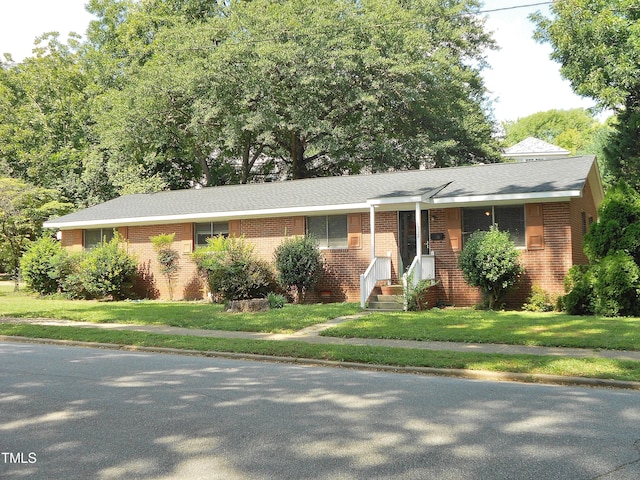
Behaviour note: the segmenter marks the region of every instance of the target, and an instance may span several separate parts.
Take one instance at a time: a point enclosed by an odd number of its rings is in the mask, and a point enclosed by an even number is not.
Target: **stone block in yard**
[[[270,309],[268,299],[264,298],[258,299],[240,300],[230,301],[228,304],[226,310],[229,312],[257,312],[266,311]]]

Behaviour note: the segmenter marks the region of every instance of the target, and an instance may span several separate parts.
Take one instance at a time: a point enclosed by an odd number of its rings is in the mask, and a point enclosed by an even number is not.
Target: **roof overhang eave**
[[[461,196],[440,197],[431,199],[430,203],[441,208],[448,206],[461,206],[464,204],[476,204],[499,203],[511,202],[544,201],[565,201],[574,198],[578,198],[582,196],[582,190],[565,190],[563,191],[539,192],[531,192],[500,194]]]
[[[64,221],[51,220],[44,223],[45,228],[68,230],[80,228],[107,228],[125,226],[172,224],[203,221],[221,221],[233,219],[243,219],[273,217],[293,215],[314,215],[365,212],[370,210],[371,206],[384,210],[390,210],[406,208],[412,209],[417,203],[426,209],[433,208],[445,208],[449,206],[479,205],[495,203],[538,201],[561,201],[582,196],[582,190],[568,190],[564,191],[512,193],[503,194],[460,196],[439,197],[433,198],[433,191],[422,195],[374,198],[361,203],[315,206],[302,206],[272,209],[222,212],[208,212],[188,214],[166,215],[139,217],[125,217],[94,220]]]
[[[421,196],[404,196],[402,197],[385,197],[369,199],[366,203],[370,206],[374,206],[378,207],[385,206],[400,205],[420,203],[426,203],[426,199]]]
[[[239,211],[194,213],[190,214],[164,215],[137,217],[123,217],[95,220],[63,221],[51,220],[44,223],[43,227],[65,230],[81,228],[106,228],[124,226],[132,226],[186,223],[204,221],[221,221],[233,219],[240,219],[274,217],[292,215],[299,215],[364,212],[369,210],[369,205],[365,203],[345,204],[321,206],[306,206],[272,209]]]
[[[449,185],[452,182],[448,182],[437,187],[418,195],[408,195],[388,196],[373,198],[367,200],[368,205],[378,207],[401,206],[414,205],[418,203],[424,204],[426,205],[432,202],[433,197]]]

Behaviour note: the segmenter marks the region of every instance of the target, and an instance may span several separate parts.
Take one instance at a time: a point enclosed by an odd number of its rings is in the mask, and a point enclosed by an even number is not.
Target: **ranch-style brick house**
[[[550,293],[563,294],[563,280],[571,265],[587,263],[583,248],[583,238],[590,224],[597,220],[597,209],[604,195],[595,156],[579,156],[520,162],[297,180],[128,195],[46,222],[45,227],[60,229],[61,244],[69,250],[89,249],[116,230],[124,240],[124,244],[139,260],[138,294],[155,298],[168,298],[168,287],[159,267],[150,239],[154,235],[175,233],[174,249],[180,254],[178,275],[174,283],[174,298],[201,299],[205,290],[189,255],[209,237],[220,234],[242,236],[253,245],[258,256],[271,262],[275,248],[289,236],[313,234],[318,240],[327,264],[314,299],[320,301],[360,301],[364,304],[378,281],[398,282],[410,266],[415,278],[432,278],[438,281],[434,293],[437,303],[454,305],[472,305],[480,300],[479,289],[468,287],[457,265],[458,255],[469,235],[479,229],[487,229],[494,223],[509,233],[520,251],[525,273],[507,298],[508,306],[521,306],[535,284]]]

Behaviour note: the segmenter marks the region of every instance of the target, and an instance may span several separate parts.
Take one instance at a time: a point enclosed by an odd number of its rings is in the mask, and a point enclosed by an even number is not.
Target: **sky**
[[[485,81],[493,101],[494,117],[500,122],[517,120],[537,112],[555,109],[588,108],[594,106],[594,101],[579,97],[572,92],[569,82],[561,78],[558,64],[550,60],[551,46],[538,44],[532,39],[533,25],[526,16],[538,10],[548,14],[548,8],[543,5],[524,8],[510,8],[517,6],[534,4],[545,0],[485,0],[483,10],[509,9],[488,13],[486,26],[501,49],[488,52],[487,58],[491,68],[484,72]],[[66,40],[66,35],[70,30],[83,35],[92,17],[84,7],[88,0],[0,0],[0,54],[10,52],[16,62],[31,54],[35,37],[50,31],[60,32],[62,40]]]

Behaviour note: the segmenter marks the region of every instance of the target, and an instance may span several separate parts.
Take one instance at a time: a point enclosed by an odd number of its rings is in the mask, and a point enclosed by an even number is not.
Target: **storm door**
[[[399,243],[400,255],[402,263],[401,270],[406,271],[410,266],[417,253],[416,236],[416,230],[415,211],[399,211]],[[422,255],[429,254],[429,212],[426,210],[421,211],[422,233]]]

